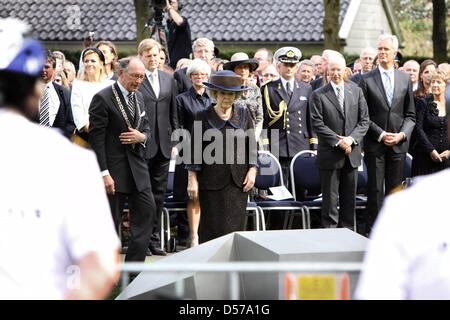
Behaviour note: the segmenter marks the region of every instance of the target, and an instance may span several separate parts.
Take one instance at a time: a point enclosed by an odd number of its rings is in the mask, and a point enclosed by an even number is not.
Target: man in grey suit
[[[155,204],[150,188],[150,181],[147,164],[144,158],[145,144],[150,136],[150,132],[142,95],[137,91],[145,75],[145,67],[137,57],[130,57],[119,60],[119,80],[111,86],[107,87],[99,92],[93,97],[89,110],[90,125],[89,130],[89,142],[96,155],[101,171],[117,231],[121,222],[124,203],[127,196],[130,210],[130,221],[131,235],[125,261],[145,261],[146,252],[150,239],[153,220],[155,213]]]
[[[316,164],[319,169],[323,196],[322,217],[322,226],[326,228],[337,227],[344,227],[352,229],[354,225],[356,188],[358,175],[357,170],[361,163],[361,144],[369,126],[368,108],[361,89],[350,82],[344,82],[346,64],[344,57],[332,56],[328,63],[328,72],[331,82],[313,92],[311,102],[311,114],[313,127],[318,136],[318,154]]]
[[[410,76],[404,72],[394,69],[394,59],[398,50],[398,40],[396,36],[390,35],[380,35],[378,42],[378,57],[379,67],[363,75],[359,85],[363,92],[368,105],[370,121],[370,127],[364,140],[365,160],[368,171],[368,210],[367,233],[370,231],[381,207],[385,196],[402,183],[404,165],[409,142],[415,123],[415,109]]]

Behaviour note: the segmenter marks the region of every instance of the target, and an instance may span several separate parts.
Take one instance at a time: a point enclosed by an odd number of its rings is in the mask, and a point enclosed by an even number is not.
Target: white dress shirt
[[[384,88],[386,88],[386,80],[385,73],[387,72],[390,79],[391,86],[394,92],[394,71],[394,66],[393,66],[388,70],[384,69],[380,64],[378,67],[381,74],[381,78],[383,83]]]
[[[128,95],[130,92],[121,85],[119,81],[117,81],[118,86],[124,98],[126,105],[128,105]],[[126,107],[125,105],[124,107]]]
[[[338,94],[337,87],[339,87],[340,91],[341,94],[345,102],[344,87],[344,82],[342,81],[343,82],[339,85],[336,84],[332,81],[330,81],[330,83],[334,91],[337,98],[338,98]]]
[[[146,69],[145,71],[147,78],[150,83],[155,94],[157,98],[159,97],[160,87],[159,82],[158,69],[156,69],[152,72]]]
[[[448,202],[450,183],[450,169],[427,176],[419,178],[407,189],[396,193],[387,197],[375,223],[363,263],[363,270],[360,276],[355,295],[357,299],[450,299],[450,212]]]
[[[286,80],[282,77],[280,77],[280,79],[282,83],[283,87],[287,94],[286,82],[287,83],[289,82],[292,93],[294,91],[295,79],[294,77],[292,80],[288,81]]]

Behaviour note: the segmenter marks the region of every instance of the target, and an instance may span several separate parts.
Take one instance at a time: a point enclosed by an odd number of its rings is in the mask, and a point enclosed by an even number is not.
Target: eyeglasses
[[[206,77],[209,75],[206,73],[191,73],[191,76],[194,77]]]
[[[271,77],[273,78],[279,76],[275,74],[271,74],[269,73],[267,74],[263,74],[262,76],[266,78]]]
[[[145,77],[145,74],[139,74],[133,73],[135,74],[129,74],[132,78],[137,79],[141,79],[142,81]]]

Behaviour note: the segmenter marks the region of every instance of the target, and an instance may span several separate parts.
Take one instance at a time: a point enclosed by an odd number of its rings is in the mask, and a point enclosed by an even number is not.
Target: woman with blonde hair
[[[449,78],[445,71],[437,69],[430,74],[430,79],[431,97],[418,99],[416,105],[416,124],[414,129],[416,138],[415,143],[415,150],[412,163],[412,175],[414,176],[430,174],[450,167],[450,143],[447,132],[448,130],[448,117],[446,107],[446,96],[445,98],[446,85]]]
[[[95,94],[104,88],[113,84],[114,80],[105,79],[105,58],[102,52],[96,48],[88,48],[83,51],[82,58],[83,66],[83,72],[79,75],[78,79],[75,79],[72,85],[71,103],[73,116],[76,127],[76,137],[74,137],[73,141],[83,146],[87,146],[89,125],[89,107],[92,99]]]

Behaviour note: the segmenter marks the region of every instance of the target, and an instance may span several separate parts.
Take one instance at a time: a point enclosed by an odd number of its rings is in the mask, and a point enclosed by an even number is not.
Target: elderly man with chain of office
[[[278,154],[283,173],[283,176],[286,186],[289,182],[289,165],[292,158],[300,151],[304,150],[317,149],[317,138],[312,129],[311,123],[309,106],[308,105],[312,90],[310,85],[295,79],[295,75],[297,71],[299,62],[302,55],[300,50],[294,47],[285,47],[278,49],[274,56],[280,76],[278,80],[271,81],[265,84],[261,88],[264,117],[263,128],[267,129],[265,143],[270,145],[270,151],[276,155]],[[276,138],[278,132],[278,142]]]

